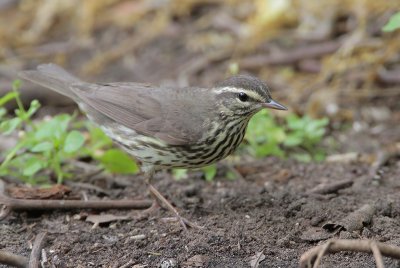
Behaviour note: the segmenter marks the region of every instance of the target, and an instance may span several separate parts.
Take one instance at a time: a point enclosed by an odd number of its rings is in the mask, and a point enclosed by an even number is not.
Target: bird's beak
[[[270,100],[270,102],[263,103],[262,106],[266,108],[280,110],[288,110],[285,106],[273,100]]]

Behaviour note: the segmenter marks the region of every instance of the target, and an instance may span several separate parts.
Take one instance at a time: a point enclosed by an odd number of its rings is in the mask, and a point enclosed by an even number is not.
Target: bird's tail
[[[38,66],[36,70],[21,71],[19,74],[20,77],[55,91],[72,99],[76,101],[79,99],[76,95],[71,89],[71,84],[82,83],[82,81],[69,73],[59,66],[54,64],[43,64]]]

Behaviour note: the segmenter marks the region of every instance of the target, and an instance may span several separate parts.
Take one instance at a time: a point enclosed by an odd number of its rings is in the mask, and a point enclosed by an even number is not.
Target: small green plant
[[[382,31],[387,32],[391,32],[396,30],[400,28],[400,12],[398,12],[393,15],[392,15],[386,25],[383,26]]]
[[[280,125],[277,124],[273,117],[271,117],[268,113],[264,110],[255,115],[249,123],[246,134],[245,139],[245,143],[243,144],[241,149],[245,146],[244,150],[249,152],[253,156],[259,158],[271,155],[279,156],[280,157],[284,157],[285,153],[280,146],[284,141],[286,137],[285,129]]]
[[[208,181],[212,181],[216,175],[217,171],[217,166],[214,164],[197,169],[203,172],[205,180]],[[187,175],[188,171],[187,169],[173,169],[172,171],[173,177],[177,180],[186,179],[188,174]]]
[[[245,149],[252,155],[256,157],[263,157],[271,155],[282,157],[291,157],[303,162],[316,161],[322,161],[325,157],[325,151],[319,145],[325,133],[325,129],[329,121],[327,118],[317,119],[313,119],[308,116],[300,117],[294,114],[290,114],[285,118],[285,122],[278,124],[274,118],[265,110],[253,116],[255,117],[250,121],[245,139]]]
[[[15,81],[11,92],[0,98],[0,135],[18,135],[18,142],[14,147],[3,155],[4,159],[0,166],[0,175],[6,175],[16,177],[31,184],[48,182],[49,172],[55,174],[58,183],[62,183],[63,180],[72,176],[69,172],[70,168],[68,164],[71,160],[83,157],[91,157],[98,160],[99,165],[109,172],[116,173],[134,173],[138,171],[138,167],[135,163],[127,154],[120,150],[112,148],[112,142],[102,131],[85,121],[77,121],[75,115],[61,114],[49,119],[38,121],[32,121],[31,119],[40,106],[37,100],[32,101],[29,108],[25,109],[20,99],[18,89],[20,85],[20,81]],[[18,107],[15,111],[15,116],[9,118],[5,118],[6,112],[4,105],[8,102],[13,100],[16,101]],[[90,135],[84,136],[85,131]]]

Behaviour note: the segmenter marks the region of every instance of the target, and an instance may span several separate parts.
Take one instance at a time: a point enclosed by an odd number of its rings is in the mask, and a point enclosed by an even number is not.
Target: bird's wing
[[[93,109],[110,118],[116,122],[136,131],[141,134],[158,138],[171,145],[185,145],[194,143],[199,139],[202,133],[201,129],[203,118],[195,111],[187,106],[194,106],[187,102],[196,103],[195,99],[189,97],[182,100],[179,90],[183,90],[183,94],[191,94],[188,90],[167,88],[154,87],[149,85],[136,83],[114,83],[101,85],[97,84],[81,83],[71,86],[72,91],[87,105]]]

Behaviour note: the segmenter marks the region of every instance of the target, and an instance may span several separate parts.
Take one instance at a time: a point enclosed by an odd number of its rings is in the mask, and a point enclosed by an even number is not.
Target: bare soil
[[[172,215],[164,209],[158,209],[148,217],[137,217],[133,219],[104,223],[94,227],[92,223],[85,221],[86,216],[95,214],[136,215],[130,211],[115,210],[103,212],[89,211],[26,212],[20,213],[14,212],[0,224],[0,248],[29,257],[31,244],[36,234],[43,232],[49,233],[45,249],[48,267],[116,267],[180,267],[250,267],[250,259],[257,253],[262,252],[265,256],[259,267],[298,267],[299,256],[308,249],[333,237],[371,239],[400,246],[400,172],[399,159],[393,158],[381,169],[379,178],[372,178],[370,165],[357,161],[342,163],[306,164],[269,158],[261,161],[240,164],[236,168],[244,177],[240,179],[228,180],[221,176],[211,183],[203,180],[194,172],[187,180],[176,181],[167,173],[160,173],[154,181],[155,186],[178,208],[182,215],[202,226],[204,230],[191,229],[184,231],[179,224],[162,220]],[[105,189],[109,199],[146,197],[146,189],[141,178],[137,177],[120,177],[111,181],[99,179],[94,184]],[[323,267],[376,267],[372,255],[348,252],[323,257]],[[317,187],[349,179],[351,183],[336,192],[318,193]],[[367,205],[373,208],[372,214],[353,217],[354,212]],[[384,258],[386,267],[400,267],[400,261]],[[104,196],[93,191],[85,190],[88,197],[94,199]],[[77,195],[84,189],[73,188]],[[361,219],[362,225],[356,225]]]

